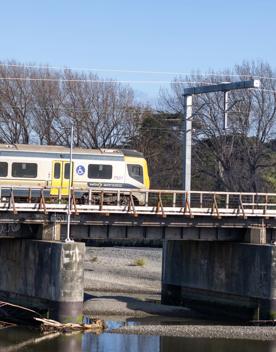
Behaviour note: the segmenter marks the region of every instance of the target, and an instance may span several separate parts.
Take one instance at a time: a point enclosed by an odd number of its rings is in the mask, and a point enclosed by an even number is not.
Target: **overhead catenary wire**
[[[177,84],[181,83],[186,84],[196,84],[200,83],[205,84],[211,84],[209,85],[216,84],[212,82],[200,81],[202,82],[196,81],[176,81],[154,80],[130,80],[96,79],[77,79],[55,78],[51,78],[35,77],[37,78],[29,77],[0,77],[0,80],[15,81],[37,81],[56,82],[89,83],[112,83],[114,84],[119,83],[123,83],[127,84],[132,83],[139,83],[146,84],[144,83],[155,84]]]
[[[72,67],[50,66],[22,64],[18,64],[0,63],[0,66],[12,67],[21,68],[27,68],[55,70],[68,70],[72,71],[103,72],[122,73],[145,74],[156,75],[154,74],[163,75],[171,75],[178,76],[185,75],[198,76],[221,77],[226,76],[230,77],[253,78],[265,79],[270,80],[276,80],[276,77],[272,77],[256,75],[248,74],[233,74],[225,72],[220,72],[216,73],[212,72],[186,72],[164,71],[145,70],[141,70],[133,69],[135,70],[123,69],[97,68]]]
[[[13,81],[35,81],[58,82],[81,83],[83,83],[110,84],[122,83],[127,84],[133,83],[137,84],[170,84],[174,85],[181,84],[203,84],[216,85],[216,82],[196,81],[188,81],[176,80],[172,81],[148,80],[119,80],[89,79],[76,79],[54,78],[43,78],[39,77],[35,78],[29,77],[0,77],[0,80]],[[255,87],[257,88],[252,88],[252,90],[257,90],[267,92],[276,93],[276,90],[272,90],[263,88],[259,88]],[[230,81],[223,83],[231,83]]]

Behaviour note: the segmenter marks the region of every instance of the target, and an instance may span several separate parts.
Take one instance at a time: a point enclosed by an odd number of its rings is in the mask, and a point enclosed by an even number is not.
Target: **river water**
[[[98,335],[91,333],[86,333],[62,334],[56,333],[49,335],[44,335],[38,331],[24,328],[14,327],[0,330],[0,352],[11,352],[15,351],[30,352],[118,352],[140,352],[144,351],[155,352],[216,352],[276,352],[276,342],[270,341],[237,340],[229,339],[211,339],[153,336],[139,335],[115,334],[106,332],[102,334]]]

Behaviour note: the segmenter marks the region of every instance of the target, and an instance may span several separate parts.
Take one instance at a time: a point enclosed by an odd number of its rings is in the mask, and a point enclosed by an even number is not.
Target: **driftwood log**
[[[3,301],[0,301],[0,316],[5,321],[0,321],[0,327],[6,327],[10,326],[14,324],[31,326],[38,327],[44,332],[61,332],[84,331],[91,331],[97,333],[101,333],[105,328],[104,321],[100,320],[93,319],[88,323],[79,324],[69,323],[64,324],[54,320],[44,318],[40,314],[33,310],[28,308]]]
[[[91,331],[97,333],[101,333],[105,328],[104,321],[100,320],[95,320],[91,322],[93,323],[87,324],[83,323],[83,324],[68,323],[64,323],[64,324],[54,320],[42,318],[38,318],[33,318],[41,324],[41,330],[45,332],[54,332],[52,331],[60,332],[81,331]]]
[[[38,324],[39,323],[34,320],[34,317],[41,318],[43,317],[37,312],[31,309],[18,305],[10,303],[11,302],[0,301],[0,320],[1,320],[7,324],[7,323],[11,323],[20,325],[33,326],[37,326]]]

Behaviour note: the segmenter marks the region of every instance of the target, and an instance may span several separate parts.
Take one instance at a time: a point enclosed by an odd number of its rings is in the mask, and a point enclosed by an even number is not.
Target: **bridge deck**
[[[270,193],[262,193],[204,192],[193,191],[189,192],[160,190],[119,190],[113,191],[105,189],[72,189],[71,206],[71,234],[76,239],[166,239],[221,240],[242,241],[248,228],[255,227],[265,227],[268,231],[268,241],[274,241],[276,237],[276,194]],[[0,192],[0,236],[25,236],[30,229],[23,231],[24,226],[47,224],[66,224],[68,213],[68,199],[60,196],[54,198],[49,196],[49,188],[32,188],[27,190],[19,187],[1,187]],[[144,198],[144,205],[136,205],[135,197],[138,192]],[[78,197],[81,192],[87,192],[84,200],[86,204],[82,204],[83,199]],[[22,190],[26,192],[22,197]],[[107,204],[112,200],[113,204]]]

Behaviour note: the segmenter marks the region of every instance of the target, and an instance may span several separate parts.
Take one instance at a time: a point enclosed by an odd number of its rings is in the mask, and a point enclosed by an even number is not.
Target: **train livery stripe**
[[[0,156],[13,157],[27,157],[40,158],[61,159],[69,159],[71,154],[67,153],[59,153],[53,152],[55,153],[40,152],[18,151],[14,151],[10,150],[12,151],[0,151]],[[73,159],[90,160],[94,160],[115,161],[124,161],[124,156],[120,155],[108,155],[102,154],[98,155],[92,154],[77,154],[73,153]]]
[[[119,183],[101,182],[88,182],[87,185],[88,187],[95,188],[116,188],[135,189],[140,188],[131,184],[123,183]]]

